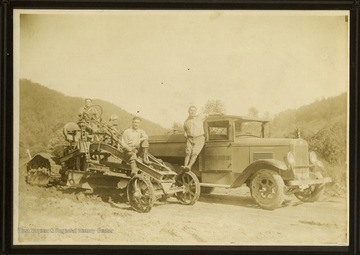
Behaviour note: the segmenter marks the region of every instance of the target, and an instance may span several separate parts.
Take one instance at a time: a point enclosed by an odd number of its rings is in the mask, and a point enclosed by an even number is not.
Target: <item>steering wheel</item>
[[[101,118],[103,111],[101,106],[99,105],[92,105],[85,110],[87,111],[84,111],[84,116],[85,114],[87,118],[91,120],[99,120]]]

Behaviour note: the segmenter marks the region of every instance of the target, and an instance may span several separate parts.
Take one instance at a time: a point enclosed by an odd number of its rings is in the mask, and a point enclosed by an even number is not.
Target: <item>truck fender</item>
[[[284,171],[288,170],[288,169],[287,165],[283,162],[279,160],[273,159],[261,159],[255,161],[245,168],[243,172],[241,174],[234,182],[230,187],[230,188],[234,188],[239,187],[248,180],[248,178],[254,174],[257,171],[261,169],[269,169],[277,171]]]

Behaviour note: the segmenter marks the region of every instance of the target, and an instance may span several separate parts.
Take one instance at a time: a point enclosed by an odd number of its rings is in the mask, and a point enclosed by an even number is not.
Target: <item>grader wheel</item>
[[[130,206],[135,210],[142,213],[150,211],[156,199],[153,185],[149,179],[142,175],[135,175],[130,181],[127,187],[127,195]]]
[[[176,176],[176,186],[180,186],[179,187],[183,186],[184,188],[184,192],[178,192],[175,194],[180,203],[188,205],[192,205],[199,199],[200,193],[200,184],[198,179],[194,173],[192,172],[186,172]]]

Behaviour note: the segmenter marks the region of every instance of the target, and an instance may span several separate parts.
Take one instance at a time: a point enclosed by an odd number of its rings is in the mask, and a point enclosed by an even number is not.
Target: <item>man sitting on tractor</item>
[[[149,147],[148,136],[145,131],[139,128],[141,120],[139,117],[134,117],[132,121],[132,126],[124,131],[121,140],[121,144],[124,150],[126,158],[130,164],[131,168],[131,172],[130,176],[134,176],[137,172],[137,168],[136,164],[137,154],[138,152],[142,153],[143,159],[144,164],[150,164],[148,157],[148,151]]]
[[[88,98],[86,99],[85,100],[85,106],[81,107],[80,107],[78,116],[79,116],[80,121],[81,119],[85,119],[86,121],[93,120],[97,119],[97,113],[95,109],[95,108],[90,107],[92,106],[92,100]]]
[[[84,107],[80,107],[78,115],[79,117],[79,123],[82,123],[86,125],[87,131],[94,132],[98,131],[98,127],[96,123],[95,122],[100,116],[99,117],[99,113],[96,109],[95,106],[92,106],[92,100],[88,98],[86,99],[85,100],[85,105]]]

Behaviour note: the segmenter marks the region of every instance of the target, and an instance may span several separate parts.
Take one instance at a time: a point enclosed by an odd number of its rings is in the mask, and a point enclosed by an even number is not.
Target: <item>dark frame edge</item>
[[[2,163],[3,177],[2,181],[4,186],[3,190],[4,190],[3,194],[4,199],[3,206],[4,210],[3,233],[4,254],[10,254],[13,252],[12,247],[12,229],[13,225],[11,221],[12,220],[13,204],[13,178],[12,174],[13,158],[13,87],[12,52],[12,24],[11,5],[10,0],[2,0],[2,8],[3,22],[2,31],[4,35],[2,49],[2,61],[3,65],[2,72],[3,70],[2,82],[1,109],[3,114],[1,119],[2,123],[2,143],[1,145],[3,149],[1,157],[2,157]]]
[[[349,54],[350,58],[349,69],[350,73],[349,100],[349,145],[348,143],[349,151],[349,218],[349,234],[351,234],[349,238],[349,254],[358,254],[360,250],[359,241],[359,219],[358,221],[359,213],[359,190],[358,185],[359,175],[357,171],[358,167],[358,125],[359,113],[358,109],[359,101],[359,83],[358,85],[359,77],[359,51],[358,47],[359,43],[359,24],[360,18],[359,5],[355,2],[353,7],[350,11],[350,31],[349,44],[350,50]]]
[[[354,101],[353,109],[355,109],[353,116],[353,122],[354,132],[353,134],[355,142],[353,148],[353,153],[354,163],[353,161],[355,171],[354,172],[354,180],[352,184],[354,188],[353,205],[350,206],[350,220],[353,220],[353,225],[349,227],[351,231],[351,227],[355,228],[353,232],[354,233],[353,240],[349,240],[353,242],[354,254],[360,254],[360,204],[359,200],[360,196],[359,180],[359,146],[360,142],[359,135],[359,121],[360,117],[359,106],[360,91],[359,86],[360,86],[359,82],[360,68],[359,64],[360,52],[359,48],[360,42],[360,1],[356,0],[353,12],[354,12],[354,33],[350,35],[354,36],[354,38],[350,38],[350,43],[352,43],[350,50],[353,50],[354,58],[354,62],[353,77],[350,77],[354,80],[350,80],[350,85],[353,85],[353,89],[354,93]]]
[[[5,12],[7,3],[4,1],[2,1],[0,7],[0,18],[1,28],[0,37],[1,38],[0,45],[1,49],[0,58],[1,56],[0,65],[0,75],[1,79],[0,94],[1,109],[0,114],[0,129],[1,141],[5,140],[5,125],[6,107],[5,100],[6,68],[5,69],[6,56],[6,10]],[[1,147],[1,169],[0,173],[2,178],[1,177],[0,190],[1,188],[0,204],[1,208],[0,213],[1,220],[0,221],[0,238],[1,254],[5,254],[7,249],[6,248],[6,239],[5,235],[6,233],[5,228],[6,216],[5,218],[6,210],[5,212],[6,205],[5,178],[6,180],[5,163],[5,143],[2,142]]]

